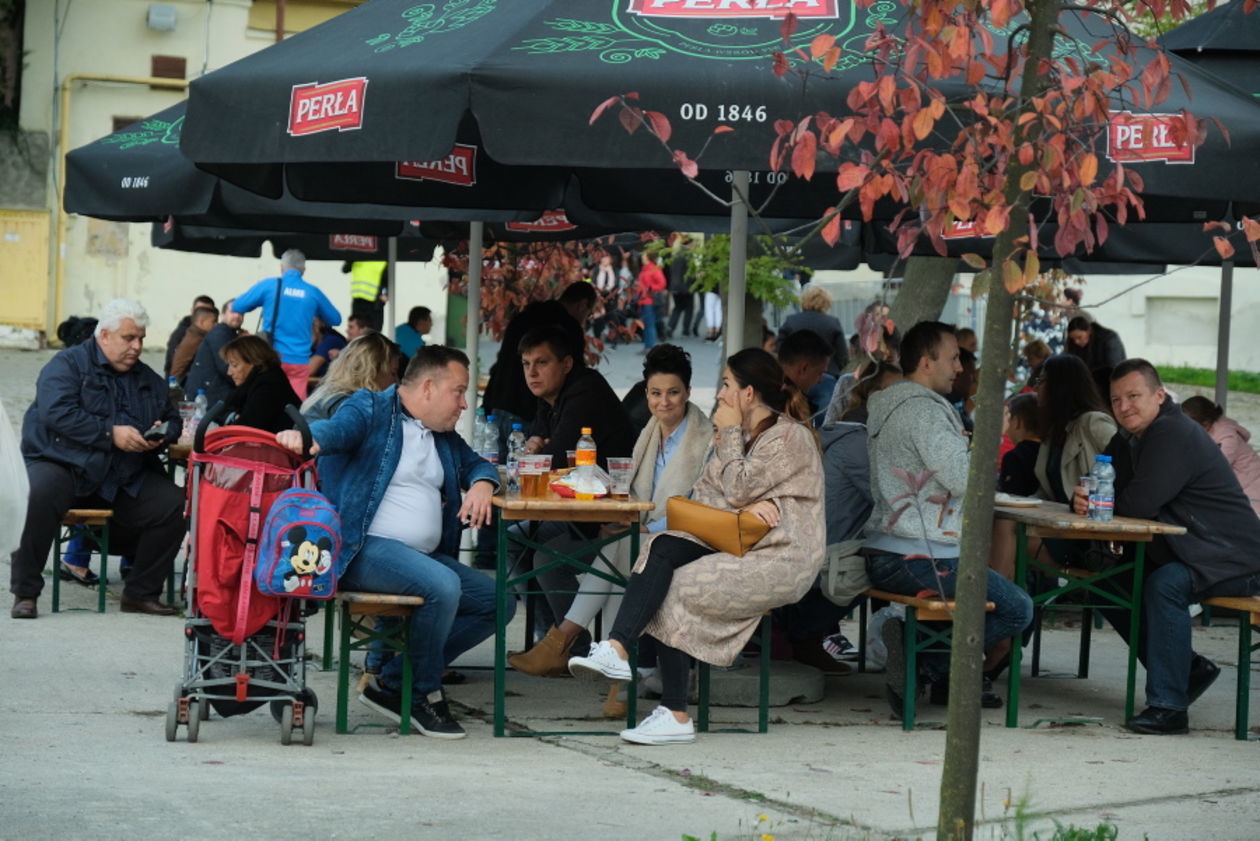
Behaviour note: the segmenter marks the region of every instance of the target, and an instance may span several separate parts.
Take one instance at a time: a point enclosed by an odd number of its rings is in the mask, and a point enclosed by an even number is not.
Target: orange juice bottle
[[[592,436],[592,429],[584,426],[581,430],[581,435],[576,444],[576,456],[575,479],[585,473],[593,472],[596,464],[597,456],[596,445]],[[575,495],[578,500],[589,500],[595,498],[594,494],[577,492]]]

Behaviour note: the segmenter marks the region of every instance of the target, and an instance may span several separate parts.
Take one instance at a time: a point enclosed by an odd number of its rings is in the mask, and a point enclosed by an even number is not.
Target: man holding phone
[[[155,450],[179,436],[178,410],[170,404],[166,381],[139,359],[149,318],[139,303],[117,298],[105,305],[93,338],[59,352],[39,373],[35,399],[24,418],[21,445],[30,485],[29,505],[19,547],[12,555],[11,590],[15,597],[11,618],[36,619],[37,601],[43,586],[42,572],[65,511],[77,507],[112,509],[111,551],[135,558],[120,601],[122,611],[171,616],[176,610],[157,599],[185,533],[182,490],[163,474]]]

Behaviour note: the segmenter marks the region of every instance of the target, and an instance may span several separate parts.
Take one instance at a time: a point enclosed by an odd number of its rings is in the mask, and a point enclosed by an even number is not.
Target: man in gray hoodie
[[[906,378],[870,396],[868,423],[872,514],[866,526],[867,571],[875,588],[913,596],[925,590],[942,597],[953,598],[957,573],[962,502],[969,466],[969,441],[957,412],[945,398],[961,368],[954,326],[937,322],[919,322],[902,339],[900,358]],[[1026,592],[990,569],[987,580],[987,597],[996,607],[985,619],[985,651],[1022,631],[1032,619],[1032,602]],[[887,695],[895,716],[902,714],[904,685],[902,621],[889,621],[883,626],[882,637],[888,649]],[[948,655],[928,654],[919,658],[922,682],[944,684],[948,675]],[[987,679],[982,704],[1001,706]]]

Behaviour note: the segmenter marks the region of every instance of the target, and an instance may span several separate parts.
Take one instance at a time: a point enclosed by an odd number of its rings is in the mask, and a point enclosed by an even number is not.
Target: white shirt
[[[422,553],[431,554],[440,543],[442,530],[441,515],[441,491],[444,473],[431,432],[416,418],[403,417],[403,444],[398,465],[367,531],[367,535],[397,540]]]

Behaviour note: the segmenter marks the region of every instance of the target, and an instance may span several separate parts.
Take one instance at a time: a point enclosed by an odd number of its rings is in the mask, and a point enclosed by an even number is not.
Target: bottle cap
[[[1097,455],[1095,460],[1102,462],[1110,464],[1113,460],[1111,456],[1107,455]]]
[[[520,423],[513,423],[512,426],[512,430],[514,431],[521,430],[522,428],[522,424]]]
[[[491,414],[492,415],[487,415],[487,420],[492,422],[495,418],[495,416]]]
[[[203,388],[199,388],[197,392],[198,395],[202,395],[206,392]]]
[[[588,427],[584,427],[580,429],[582,435],[592,435],[592,430]]]

